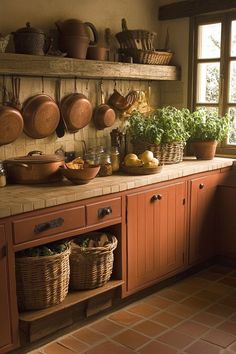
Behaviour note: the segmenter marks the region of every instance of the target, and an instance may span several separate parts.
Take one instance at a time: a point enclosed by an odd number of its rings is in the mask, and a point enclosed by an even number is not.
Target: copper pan
[[[48,95],[44,94],[44,89],[43,78],[42,81],[42,94],[38,94],[27,99],[23,106],[22,114],[24,119],[24,132],[30,137],[38,139],[46,137],[52,134],[56,129],[59,123],[60,117],[60,112],[58,107],[56,103],[53,98]]]
[[[92,107],[91,103],[87,97],[83,94],[77,92],[76,79],[75,80],[75,92],[64,97],[61,102],[61,114],[66,128],[68,132],[73,133],[84,127],[89,124],[92,117]]]
[[[116,118],[116,114],[114,110],[107,104],[105,104],[104,94],[103,90],[102,81],[100,84],[101,99],[101,103],[100,105],[96,107],[93,117],[95,126],[98,130],[101,130],[111,126],[115,123]]]
[[[5,84],[5,77],[3,80],[3,103],[0,107],[0,145],[8,144],[14,142],[21,134],[23,130],[23,119],[21,114],[19,110],[15,107],[13,102],[7,102],[7,92]],[[19,92],[20,80],[21,79],[17,78],[12,80],[13,84],[13,89],[17,88],[17,96]],[[15,89],[12,95],[15,99]]]

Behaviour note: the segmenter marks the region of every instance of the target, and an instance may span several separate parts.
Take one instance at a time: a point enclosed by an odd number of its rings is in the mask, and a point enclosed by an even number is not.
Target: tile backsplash
[[[60,138],[54,133],[48,137],[40,139],[34,139],[23,133],[17,140],[10,144],[0,146],[0,160],[18,156],[24,156],[29,152],[35,150],[39,150],[47,154],[54,153],[57,149],[61,148],[65,151],[75,151],[77,155],[82,153],[82,147],[81,139],[86,142],[87,147],[101,145],[110,147],[110,131],[118,127],[124,128],[125,124],[124,120],[119,118],[119,113],[115,123],[112,127],[101,130],[97,130],[94,125],[93,118],[87,126],[73,134],[66,132],[64,136]],[[122,95],[126,95],[130,90],[140,90],[148,92],[148,81],[108,80],[103,80],[103,86],[106,102],[107,102],[115,87]],[[101,103],[101,97],[99,85],[99,80],[81,79],[76,80],[77,91],[83,93],[91,101],[93,108]],[[22,105],[30,97],[42,92],[42,78],[21,77],[20,100]],[[61,79],[61,98],[68,94],[73,93],[75,89],[75,79]],[[150,103],[152,107],[157,107],[159,103],[159,83],[154,81],[150,82],[151,90]],[[55,90],[56,78],[43,78],[44,92],[55,99]],[[5,77],[6,86],[9,94],[11,97],[11,77]],[[3,77],[0,81],[1,94],[2,92]]]

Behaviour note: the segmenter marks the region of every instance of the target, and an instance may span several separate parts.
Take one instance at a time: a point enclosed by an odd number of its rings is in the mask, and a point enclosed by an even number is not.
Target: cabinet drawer
[[[67,209],[62,211],[53,212],[45,214],[38,216],[29,217],[14,221],[13,225],[14,243],[17,244],[49,236],[76,229],[80,228],[85,226],[85,206],[76,207]]]
[[[102,223],[102,222],[110,220],[121,217],[121,198],[119,197],[100,202],[93,203],[89,204],[88,203],[86,207],[87,215],[87,225],[90,226],[94,224]]]

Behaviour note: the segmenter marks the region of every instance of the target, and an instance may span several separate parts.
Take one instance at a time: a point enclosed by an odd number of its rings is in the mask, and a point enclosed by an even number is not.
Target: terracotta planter
[[[217,145],[218,142],[214,140],[212,141],[195,141],[191,142],[193,152],[197,158],[197,159],[206,160],[211,160],[214,158]]]

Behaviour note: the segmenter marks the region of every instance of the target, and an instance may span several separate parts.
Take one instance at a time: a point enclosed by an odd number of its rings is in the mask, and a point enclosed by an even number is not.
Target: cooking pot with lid
[[[15,47],[15,53],[22,54],[40,55],[44,55],[47,53],[50,48],[51,44],[51,39],[48,37],[46,35],[43,31],[37,28],[31,27],[30,23],[28,22],[27,22],[25,27],[19,29],[12,33]]]
[[[8,159],[4,161],[4,166],[7,172],[8,181],[12,183],[23,184],[28,184],[47,183],[56,182],[62,179],[62,176],[59,167],[64,165],[64,160],[62,156],[58,154],[44,154],[40,151],[32,151],[26,156],[17,157]]]

